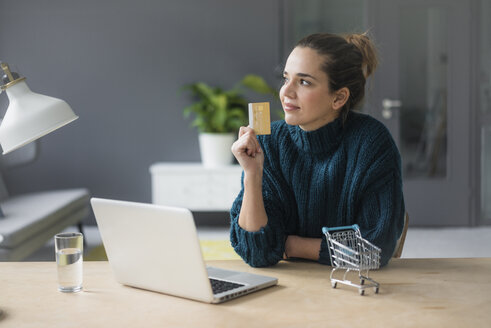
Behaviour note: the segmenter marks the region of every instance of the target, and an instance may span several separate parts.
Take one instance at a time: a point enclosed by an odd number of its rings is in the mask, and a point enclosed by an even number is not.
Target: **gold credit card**
[[[269,102],[264,102],[260,103],[248,103],[249,115],[249,126],[254,130],[256,135],[267,135],[271,134],[270,119],[270,106]]]

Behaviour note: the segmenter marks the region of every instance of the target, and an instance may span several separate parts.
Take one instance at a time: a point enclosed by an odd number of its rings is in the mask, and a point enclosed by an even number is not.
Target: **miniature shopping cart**
[[[374,288],[377,294],[379,290],[379,284],[369,277],[369,269],[378,269],[380,265],[380,257],[381,249],[366,240],[362,238],[358,224],[350,226],[336,227],[331,228],[323,227],[322,230],[326,237],[332,268],[330,278],[332,287],[336,289],[337,283],[341,283],[358,288],[360,295],[365,295],[365,288]],[[358,271],[360,284],[357,284],[347,279],[347,276],[350,271]],[[335,278],[335,272],[338,270],[345,270],[342,280]],[[363,276],[362,271],[366,272]]]

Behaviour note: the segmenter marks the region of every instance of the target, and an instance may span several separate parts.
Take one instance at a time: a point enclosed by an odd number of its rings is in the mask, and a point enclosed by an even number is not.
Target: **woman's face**
[[[311,48],[303,47],[296,47],[289,56],[286,63],[284,71],[284,83],[280,90],[280,98],[285,114],[285,120],[287,124],[294,125],[299,125],[304,131],[313,131],[336,119],[339,115],[339,111],[333,108],[336,95],[329,88],[328,77],[321,69],[324,58]]]

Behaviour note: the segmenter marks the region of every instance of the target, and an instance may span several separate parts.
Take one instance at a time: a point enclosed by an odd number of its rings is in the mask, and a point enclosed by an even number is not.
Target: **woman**
[[[326,240],[321,231],[323,226],[331,227],[358,224],[363,237],[381,248],[381,265],[385,265],[391,257],[403,227],[404,206],[399,152],[387,129],[381,123],[367,115],[351,111],[361,105],[364,95],[366,78],[372,74],[377,64],[375,48],[366,35],[353,34],[345,37],[329,34],[313,34],[301,40],[288,57],[284,71],[284,83],[280,91],[280,98],[285,114],[285,121],[273,122],[270,135],[256,136],[251,128],[241,127],[238,139],[232,147],[232,152],[243,169],[242,188],[231,209],[231,243],[237,253],[250,265],[256,267],[273,265],[285,258],[304,258],[330,264]]]

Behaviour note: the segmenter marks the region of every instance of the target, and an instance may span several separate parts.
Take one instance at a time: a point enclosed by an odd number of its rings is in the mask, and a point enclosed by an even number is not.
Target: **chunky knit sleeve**
[[[281,200],[279,196],[280,191],[275,188],[276,183],[272,175],[266,169],[263,174],[263,196],[268,222],[266,226],[255,232],[250,232],[245,230],[239,226],[238,221],[242,203],[243,195],[243,186],[231,209],[231,223],[230,238],[232,246],[238,255],[242,257],[245,262],[254,267],[261,267],[273,265],[281,260],[284,252],[285,234],[285,228],[281,218],[284,218],[285,214],[281,206]]]
[[[392,257],[397,241],[402,232],[404,221],[405,206],[403,196],[401,166],[401,160],[399,152],[388,130],[384,127],[380,127],[377,133],[372,133],[373,138],[368,138],[367,146],[370,150],[363,156],[369,164],[360,171],[360,186],[357,193],[357,206],[355,214],[357,223],[364,238],[381,248],[381,266],[386,265]]]
[[[255,232],[246,231],[239,226],[238,221],[242,203],[244,191],[243,176],[242,177],[242,189],[233,204],[231,210],[231,219],[230,238],[231,244],[237,254],[241,256],[245,262],[254,267],[261,267],[274,265],[281,260],[283,256],[286,236],[285,231],[285,223],[288,219],[288,215],[293,211],[292,201],[287,199],[287,187],[277,168],[277,151],[262,137],[258,138],[265,155],[262,186],[263,198],[265,209],[268,219],[267,225]]]
[[[404,222],[404,202],[402,194],[402,188],[400,176],[396,170],[387,170],[378,182],[374,182],[367,189],[360,203],[360,208],[358,218],[361,233],[364,238],[381,248],[381,266],[386,265],[392,257],[398,238],[401,234]]]
[[[352,159],[346,165],[347,177],[342,191],[345,207],[341,212],[344,217],[343,225],[358,224],[363,238],[381,248],[381,266],[386,265],[392,256],[398,239],[402,232],[405,209],[402,186],[401,161],[399,152],[388,130],[380,123],[373,120],[366,120],[362,128],[356,129],[357,133],[349,143],[348,158]],[[325,237],[323,237],[319,259],[321,263],[330,264],[329,254]]]

